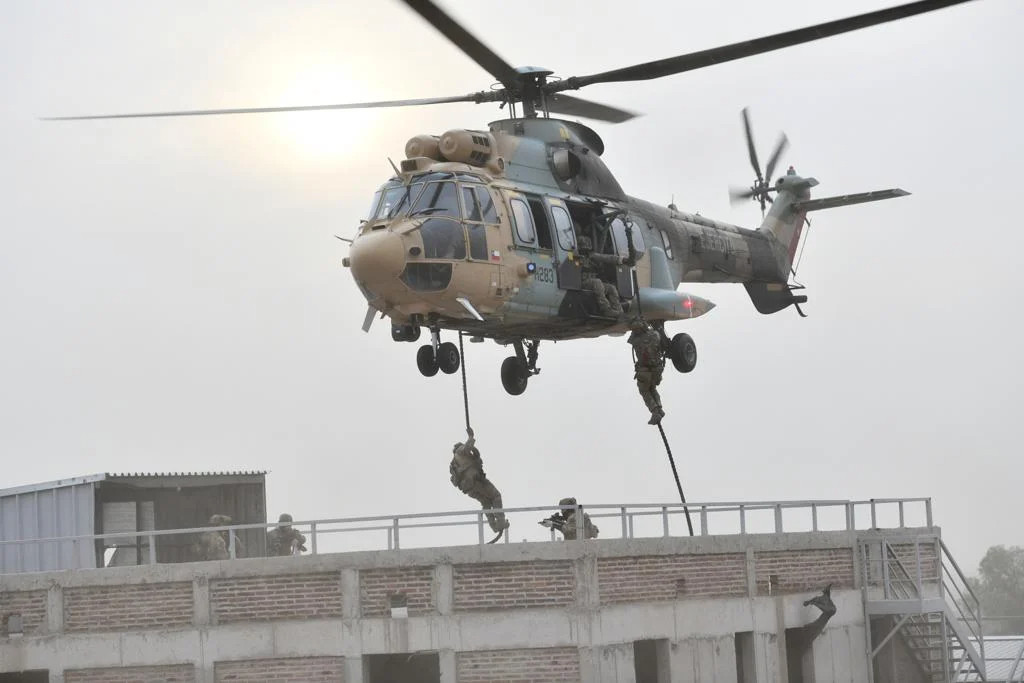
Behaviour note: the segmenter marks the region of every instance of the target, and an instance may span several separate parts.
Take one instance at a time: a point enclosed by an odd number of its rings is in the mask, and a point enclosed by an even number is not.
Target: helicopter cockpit
[[[481,177],[469,173],[429,172],[414,176],[405,182],[395,177],[379,189],[373,199],[368,222],[371,232],[389,226],[401,236],[407,255],[407,262],[400,278],[411,289],[419,291],[438,291],[446,289],[452,277],[452,261],[488,261],[486,226],[499,223],[496,207],[489,190]]]

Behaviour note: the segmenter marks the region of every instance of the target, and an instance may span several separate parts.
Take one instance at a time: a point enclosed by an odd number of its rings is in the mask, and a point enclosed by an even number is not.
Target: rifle
[[[542,520],[537,523],[547,528],[554,529],[564,533],[566,520],[560,513],[555,513],[550,517]]]

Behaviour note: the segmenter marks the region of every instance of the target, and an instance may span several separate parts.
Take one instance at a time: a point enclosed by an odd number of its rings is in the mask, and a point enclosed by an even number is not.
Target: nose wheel
[[[432,343],[423,345],[418,349],[416,358],[417,366],[422,375],[429,377],[436,375],[439,370],[446,374],[455,374],[461,366],[461,356],[458,348],[453,342],[439,342],[439,330],[431,330]]]

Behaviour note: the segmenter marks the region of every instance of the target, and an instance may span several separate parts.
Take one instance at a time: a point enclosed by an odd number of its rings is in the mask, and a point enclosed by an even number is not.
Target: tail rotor
[[[776,191],[772,184],[772,177],[778,161],[788,145],[788,138],[782,133],[770,157],[764,173],[762,174],[753,138],[748,109],[744,107],[742,114],[747,145],[750,161],[756,175],[754,183],[748,188],[730,188],[730,203],[734,205],[746,199],[752,199],[759,202],[763,216],[769,203],[773,202],[770,193]]]

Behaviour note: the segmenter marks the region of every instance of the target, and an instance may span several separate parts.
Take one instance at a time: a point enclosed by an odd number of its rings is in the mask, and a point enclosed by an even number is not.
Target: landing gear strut
[[[430,377],[436,375],[439,370],[446,374],[452,374],[458,371],[461,364],[461,357],[458,347],[452,342],[440,342],[440,333],[438,327],[431,327],[431,344],[421,345],[418,350],[416,359],[418,368],[423,376]]]
[[[501,368],[501,380],[506,392],[512,395],[521,395],[526,389],[529,377],[540,373],[540,369],[536,367],[538,355],[539,340],[516,340],[513,344],[517,355],[508,357],[503,362]]]

